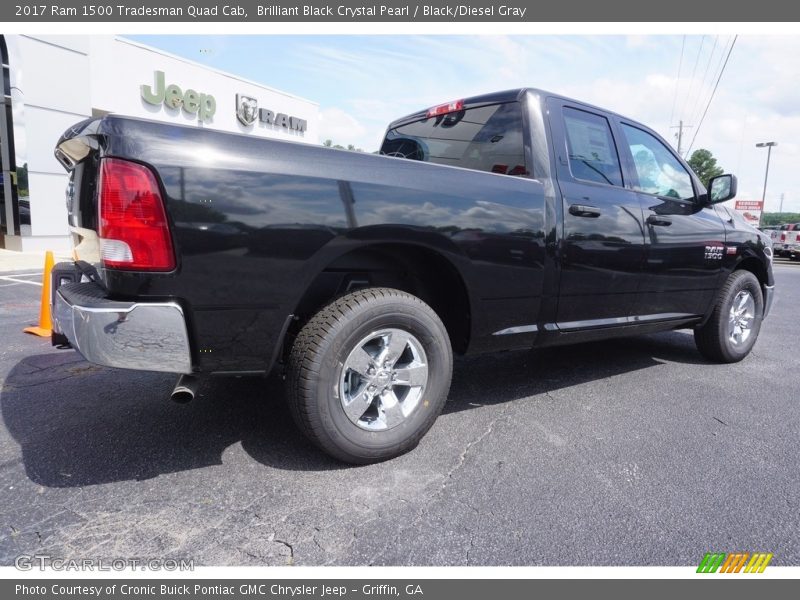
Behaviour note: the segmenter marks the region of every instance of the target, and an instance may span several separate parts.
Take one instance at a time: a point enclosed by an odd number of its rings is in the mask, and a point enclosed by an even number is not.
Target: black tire
[[[694,330],[695,343],[701,354],[709,360],[722,363],[732,363],[740,361],[749,354],[759,334],[763,316],[763,300],[762,291],[758,280],[753,273],[745,270],[738,270],[731,274],[719,292],[711,315],[707,322]],[[746,340],[736,343],[731,337],[729,326],[733,304],[739,293],[748,292],[754,301],[754,313],[749,335]]]
[[[414,448],[431,427],[443,408],[449,390],[452,373],[452,352],[447,331],[436,313],[419,298],[399,290],[387,288],[368,288],[344,295],[325,307],[310,319],[297,336],[288,361],[287,386],[289,408],[298,426],[313,443],[330,455],[342,461],[355,464],[368,464],[393,458]],[[386,330],[410,334],[417,348],[423,348],[427,366],[427,381],[417,394],[412,409],[400,423],[379,431],[364,429],[368,419],[356,422],[346,414],[341,397],[350,392],[341,387],[346,376],[345,363],[358,344],[373,335]],[[359,385],[365,384],[357,374]]]

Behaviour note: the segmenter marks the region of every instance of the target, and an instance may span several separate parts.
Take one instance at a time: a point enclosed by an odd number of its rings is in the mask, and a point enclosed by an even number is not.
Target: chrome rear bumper
[[[113,301],[105,298],[100,287],[93,283],[78,283],[61,286],[56,292],[53,307],[54,329],[65,335],[75,349],[89,361],[101,365],[120,368],[188,374],[192,372],[190,345],[183,310],[176,302],[160,302],[146,303]]]

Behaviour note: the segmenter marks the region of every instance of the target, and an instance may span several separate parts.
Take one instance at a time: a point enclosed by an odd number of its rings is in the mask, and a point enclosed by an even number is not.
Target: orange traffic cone
[[[54,256],[52,251],[47,251],[45,258],[39,322],[38,326],[24,328],[24,332],[33,334],[42,337],[50,337],[52,328],[50,301],[51,278],[51,274],[54,264]]]

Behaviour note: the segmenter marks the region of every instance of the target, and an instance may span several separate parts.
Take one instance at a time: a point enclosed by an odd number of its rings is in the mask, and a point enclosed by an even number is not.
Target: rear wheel
[[[398,290],[386,288],[369,288],[343,296],[321,310],[303,327],[295,341],[288,364],[288,402],[295,421],[308,438],[324,451],[342,461],[361,464],[386,460],[412,449],[430,428],[442,409],[448,394],[452,372],[452,353],[447,332],[435,312],[419,298]]]
[[[749,354],[758,336],[763,316],[763,299],[760,285],[755,275],[748,271],[740,270],[731,274],[719,293],[711,316],[705,324],[695,329],[694,335],[697,348],[706,358],[718,362],[731,363],[740,361]]]

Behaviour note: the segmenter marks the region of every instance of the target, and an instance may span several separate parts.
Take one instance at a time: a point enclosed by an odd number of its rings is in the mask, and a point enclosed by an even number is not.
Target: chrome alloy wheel
[[[419,405],[428,381],[428,366],[426,354],[422,345],[412,334],[397,328],[388,328],[372,332],[357,343],[344,362],[339,385],[339,396],[345,413],[351,422],[364,429],[372,431],[388,430],[402,423]]]
[[[735,297],[732,303],[729,315],[728,328],[728,333],[729,339],[734,346],[738,346],[745,343],[751,335],[755,314],[755,301],[750,291],[741,289]]]

